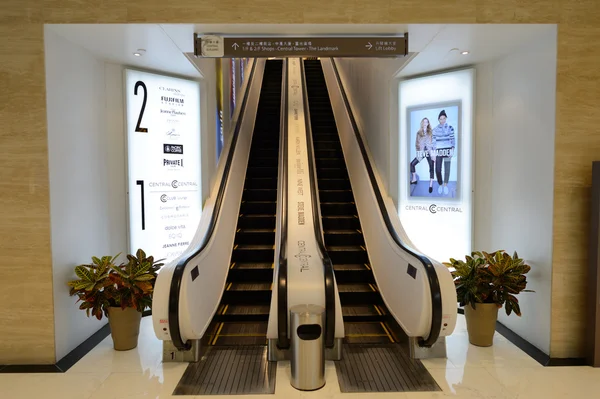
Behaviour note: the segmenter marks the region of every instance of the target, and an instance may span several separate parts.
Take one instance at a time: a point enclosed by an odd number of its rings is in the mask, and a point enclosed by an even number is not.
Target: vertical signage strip
[[[201,213],[200,158],[200,90],[197,82],[127,69],[125,73],[126,114],[128,153],[129,233],[130,251],[134,252],[139,248],[159,259],[173,260],[184,251],[195,234]]]

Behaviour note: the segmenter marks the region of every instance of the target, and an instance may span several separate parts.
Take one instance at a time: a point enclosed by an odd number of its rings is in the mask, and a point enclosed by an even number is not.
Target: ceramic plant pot
[[[140,326],[142,313],[137,311],[135,308],[128,308],[122,309],[119,307],[110,307],[108,312],[109,316],[108,318],[111,330],[111,334],[113,341],[115,350],[122,351],[130,350],[137,347]]]
[[[498,308],[496,304],[490,304],[476,303],[476,309],[473,309],[471,305],[467,305],[464,307],[468,333],[470,343],[476,346],[485,347],[492,346],[498,312]]]

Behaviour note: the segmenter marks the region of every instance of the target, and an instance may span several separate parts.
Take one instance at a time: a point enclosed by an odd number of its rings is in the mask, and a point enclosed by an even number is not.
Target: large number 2
[[[135,130],[137,132],[147,133],[149,129],[141,127],[140,126],[142,120],[146,105],[147,99],[147,88],[143,81],[137,81],[134,88],[134,95],[137,95],[138,89],[138,87],[142,87],[144,91],[144,95],[142,105],[137,123]]]
[[[142,230],[145,230],[145,207],[144,188],[144,180],[137,180],[135,183],[141,187],[141,212],[142,226]]]

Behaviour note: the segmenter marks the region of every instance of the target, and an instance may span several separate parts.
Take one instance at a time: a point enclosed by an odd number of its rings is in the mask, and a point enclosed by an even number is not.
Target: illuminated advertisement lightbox
[[[414,245],[424,254],[442,262],[452,258],[462,258],[472,250],[472,208],[473,140],[474,68],[460,70],[401,81],[399,85],[399,180],[398,211],[403,227]]]
[[[127,69],[125,73],[125,83],[128,166],[129,245],[132,252],[140,248],[157,259],[173,260],[184,251],[195,234],[201,215],[200,89],[198,82]]]

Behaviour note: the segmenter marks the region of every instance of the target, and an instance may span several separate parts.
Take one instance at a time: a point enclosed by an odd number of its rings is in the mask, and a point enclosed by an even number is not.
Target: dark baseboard
[[[553,367],[551,366],[584,366],[587,364],[585,358],[552,358],[548,355],[532,344],[498,321],[496,323],[496,331],[503,336],[509,341],[527,354],[543,366]],[[464,309],[458,308],[458,314],[464,314]]]
[[[110,335],[110,325],[107,323],[95,333],[55,364],[39,365],[0,365],[0,374],[11,373],[60,373],[65,372],[73,366],[101,342]],[[150,316],[152,314],[151,310],[142,312],[142,317]]]

